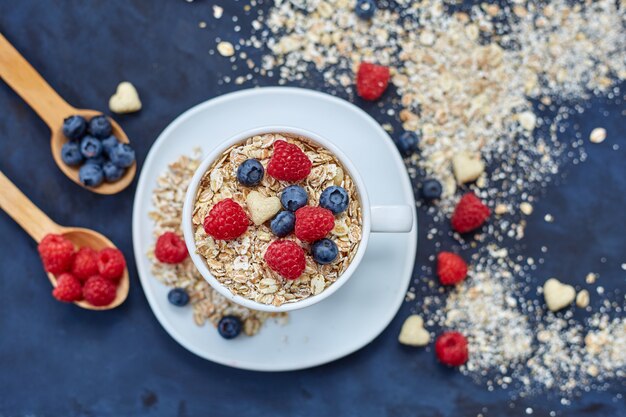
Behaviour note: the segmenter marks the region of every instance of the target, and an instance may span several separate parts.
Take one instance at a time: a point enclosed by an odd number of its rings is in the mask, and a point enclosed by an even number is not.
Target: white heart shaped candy
[[[278,197],[266,197],[256,191],[251,191],[246,198],[247,207],[253,222],[257,226],[262,224],[276,215],[281,209],[281,203]]]
[[[481,160],[480,155],[475,155],[468,152],[462,152],[455,155],[452,160],[453,169],[454,175],[458,183],[461,184],[475,181],[485,170],[485,163]]]
[[[423,321],[421,317],[417,315],[410,315],[405,321],[401,329],[398,340],[402,344],[413,346],[424,346],[428,344],[430,340],[430,334],[423,326]]]
[[[545,301],[549,309],[554,312],[563,309],[572,303],[576,296],[576,292],[573,286],[561,283],[561,282],[554,278],[549,278],[544,284],[543,289]]]
[[[119,114],[136,112],[143,108],[137,91],[133,85],[129,82],[121,82],[118,86],[115,94],[109,99],[109,107],[111,111]]]

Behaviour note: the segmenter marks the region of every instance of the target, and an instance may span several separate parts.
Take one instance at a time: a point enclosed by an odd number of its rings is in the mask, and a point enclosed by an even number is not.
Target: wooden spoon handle
[[[35,111],[48,125],[53,132],[60,127],[65,117],[74,113],[75,109],[59,96],[56,92],[26,60],[8,41],[0,32],[0,77],[28,103]]]
[[[0,171],[0,201],[0,207],[22,227],[35,241],[40,242],[44,236],[50,233],[62,233],[62,227],[54,222],[43,212],[28,199],[13,183]]]

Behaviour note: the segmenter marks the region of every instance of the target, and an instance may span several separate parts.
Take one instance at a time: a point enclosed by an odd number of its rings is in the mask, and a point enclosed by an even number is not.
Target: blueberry
[[[442,191],[442,186],[438,180],[434,179],[427,179],[422,182],[421,187],[421,196],[424,200],[429,201],[434,200],[440,198]]]
[[[270,227],[272,231],[276,236],[280,237],[284,237],[290,234],[294,230],[295,222],[295,216],[292,212],[288,211],[281,211],[272,219],[270,223]]]
[[[321,207],[328,209],[336,215],[346,210],[348,206],[349,202],[349,197],[347,192],[344,188],[337,186],[330,186],[323,191],[320,197],[319,203]]]
[[[326,238],[316,241],[311,247],[312,256],[315,262],[323,265],[328,264],[334,261],[338,254],[338,249],[336,245],[332,240]]]
[[[93,158],[89,158],[85,160],[85,164],[92,164],[100,166],[102,168],[106,160],[105,156],[101,154],[101,155],[98,156]]]
[[[126,168],[132,165],[135,160],[135,152],[131,146],[125,143],[119,143],[111,149],[109,156],[112,163],[122,168]]]
[[[296,185],[291,185],[284,189],[282,193],[280,198],[282,206],[287,210],[294,212],[298,209],[306,205],[308,201],[308,196],[304,188],[300,186]]]
[[[87,122],[82,116],[74,115],[70,116],[64,120],[62,128],[63,133],[68,139],[73,140],[80,140],[85,134],[87,130]]]
[[[105,179],[108,182],[114,182],[120,179],[125,172],[124,168],[119,167],[110,161],[106,161],[102,167]]]
[[[102,152],[102,145],[101,141],[91,136],[87,135],[81,141],[80,148],[82,155],[86,158],[94,158],[100,156]]]
[[[84,164],[79,170],[79,179],[84,186],[93,187],[97,187],[102,183],[103,179],[103,173],[102,169],[99,165],[93,164]]]
[[[97,138],[102,139],[106,138],[110,136],[112,132],[112,127],[110,122],[106,116],[102,115],[91,118],[89,124],[89,133]]]
[[[68,142],[63,145],[61,152],[61,157],[64,163],[69,166],[76,166],[81,164],[83,160],[83,157],[81,153],[79,144],[75,142]]]
[[[256,159],[248,159],[240,164],[237,170],[237,179],[242,185],[250,187],[258,185],[262,181],[264,174],[264,168],[260,162]]]
[[[241,321],[238,317],[234,316],[224,316],[219,320],[217,328],[219,333],[223,338],[228,339],[232,339],[236,337],[240,334],[242,329],[242,325]]]
[[[355,8],[355,12],[358,17],[364,20],[369,20],[373,17],[375,13],[377,8],[376,4],[374,0],[357,0]]]
[[[397,139],[396,144],[400,152],[404,156],[409,156],[415,152],[418,148],[419,137],[416,132],[410,131],[406,131]]]
[[[181,288],[174,288],[168,292],[167,298],[170,303],[175,306],[180,307],[187,305],[189,301],[189,296],[185,290]]]
[[[102,140],[103,151],[105,155],[109,156],[111,151],[119,142],[116,137],[112,135]]]

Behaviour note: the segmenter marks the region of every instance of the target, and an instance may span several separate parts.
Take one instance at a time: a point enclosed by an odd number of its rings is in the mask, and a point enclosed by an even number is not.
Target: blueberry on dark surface
[[[377,8],[376,4],[374,0],[357,0],[355,8],[355,12],[358,17],[364,20],[370,20],[374,15]]]
[[[189,301],[189,296],[185,290],[181,288],[174,288],[168,292],[167,298],[170,303],[175,306],[180,307],[187,305]]]
[[[346,210],[348,206],[349,202],[349,196],[347,192],[344,188],[337,186],[330,186],[323,191],[320,197],[320,206],[329,210],[335,215],[340,213]]]
[[[262,181],[264,174],[264,168],[260,162],[256,159],[248,159],[240,164],[237,170],[237,178],[240,183],[245,186],[249,187],[258,185]]]
[[[105,162],[107,162],[107,161],[104,155],[102,154],[98,156],[93,158],[89,158],[84,161],[85,164],[94,164],[99,166],[102,168]]]
[[[95,158],[101,155],[102,151],[102,144],[100,140],[88,135],[81,140],[80,147],[81,152],[84,158]]]
[[[273,234],[279,237],[284,237],[288,235],[293,232],[295,224],[295,216],[293,212],[287,211],[281,211],[271,220],[270,225]]]
[[[120,179],[124,173],[124,168],[120,168],[111,161],[108,161],[103,164],[102,168],[105,180],[105,181],[110,182],[114,182]]]
[[[421,187],[421,196],[423,200],[429,201],[434,200],[440,198],[442,191],[442,186],[438,180],[434,179],[427,179],[422,182]]]
[[[219,333],[223,338],[228,339],[232,339],[236,337],[241,333],[242,327],[242,322],[238,317],[234,316],[224,316],[219,320],[217,328]]]
[[[287,210],[294,212],[300,208],[306,205],[308,201],[308,196],[304,188],[298,185],[291,185],[284,189],[280,197],[281,205]]]
[[[112,132],[112,127],[110,122],[106,116],[102,115],[92,118],[89,122],[89,133],[97,138],[102,139],[106,138],[110,136]]]
[[[135,152],[131,146],[125,143],[119,143],[114,146],[110,152],[109,157],[111,161],[116,165],[122,168],[126,168],[130,166],[134,163],[135,159]]]
[[[81,153],[79,144],[75,142],[68,142],[63,145],[61,152],[61,156],[62,160],[66,165],[71,166],[76,166],[81,164],[83,160],[83,157]]]
[[[103,172],[101,166],[96,164],[84,164],[79,170],[79,179],[82,184],[89,187],[95,187],[100,185],[103,181]]]
[[[417,151],[418,147],[419,137],[416,132],[410,131],[406,131],[402,133],[396,141],[396,144],[401,154],[406,157],[412,154]]]
[[[87,130],[87,122],[82,116],[74,115],[64,119],[62,129],[63,133],[68,139],[73,140],[80,140],[85,134]]]
[[[109,156],[111,151],[119,142],[115,136],[112,135],[102,140],[103,152],[105,155]]]
[[[326,238],[315,242],[311,247],[312,256],[315,262],[323,265],[331,263],[335,260],[338,254],[338,249],[336,245],[332,240]]]

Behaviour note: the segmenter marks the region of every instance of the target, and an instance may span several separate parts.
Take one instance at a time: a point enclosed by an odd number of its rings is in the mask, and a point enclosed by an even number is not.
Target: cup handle
[[[378,233],[405,233],[412,230],[414,221],[413,210],[411,206],[407,205],[393,205],[391,206],[375,206],[371,207],[371,232]]]

